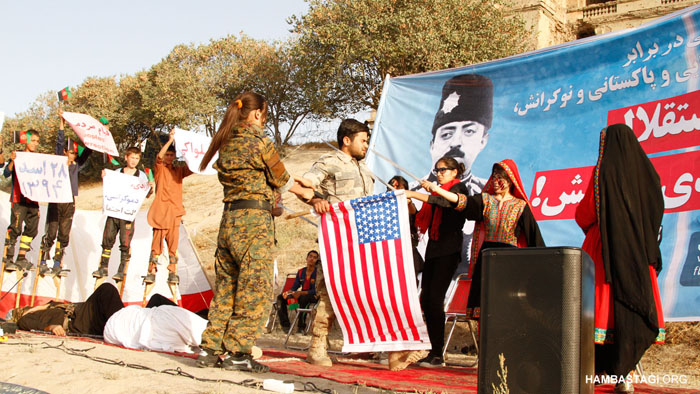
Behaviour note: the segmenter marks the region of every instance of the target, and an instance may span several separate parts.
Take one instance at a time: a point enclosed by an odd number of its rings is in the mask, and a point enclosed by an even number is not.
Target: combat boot
[[[316,335],[317,331],[314,327],[314,332],[312,338],[311,345],[308,351],[307,358],[307,362],[314,365],[318,365],[322,366],[331,367],[332,365],[332,360],[328,357],[327,350],[327,334],[322,336]]]
[[[103,249],[99,266],[97,270],[92,273],[92,276],[97,279],[103,278],[108,276],[108,268],[109,260],[111,256],[111,249]]]
[[[43,263],[40,264],[39,269],[39,275],[41,276],[45,276],[46,274],[51,272],[51,267],[50,269],[44,260]]]
[[[330,316],[326,313],[323,302],[319,302],[321,308],[317,308],[317,312],[313,323],[312,338],[310,347],[307,356],[307,362],[311,364],[332,367],[332,362],[327,353],[327,339],[330,327]]]
[[[111,278],[116,282],[119,282],[124,280],[125,276],[125,268],[128,261],[124,260],[122,260],[119,265],[117,273]]]
[[[34,268],[34,265],[27,259],[25,254],[19,254],[15,263],[21,269],[26,271],[30,270]]]

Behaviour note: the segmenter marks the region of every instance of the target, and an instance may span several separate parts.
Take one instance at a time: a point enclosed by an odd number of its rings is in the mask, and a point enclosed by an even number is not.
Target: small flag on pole
[[[147,175],[149,181],[154,181],[154,178],[152,170],[149,168],[145,168],[145,171]]]
[[[14,136],[14,141],[12,141],[16,144],[17,143],[26,144],[27,140],[28,140],[27,135],[27,131],[23,130],[21,131],[15,131]]]
[[[111,156],[112,155],[107,154],[107,156],[111,164],[116,165],[120,165],[120,164],[116,159]]]
[[[77,143],[78,142],[73,141],[73,149],[78,155],[80,157],[84,151],[85,147],[82,146]]]
[[[59,91],[58,93],[58,97],[59,101],[64,101],[68,98],[72,97],[72,94],[69,87],[65,87],[65,88]]]
[[[109,122],[109,121],[106,117],[102,116],[99,120],[103,125],[107,125]]]

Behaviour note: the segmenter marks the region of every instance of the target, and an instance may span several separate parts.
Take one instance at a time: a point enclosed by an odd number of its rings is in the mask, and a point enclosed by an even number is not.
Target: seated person
[[[33,307],[25,307],[14,309],[12,315],[12,320],[16,322],[19,329],[28,330],[50,331],[56,335],[64,336],[68,333],[102,336],[106,322],[115,313],[124,307],[116,287],[108,283],[102,283],[85,302],[73,303],[64,303],[52,301],[47,304]]]
[[[315,303],[318,299],[316,295],[316,264],[319,258],[318,251],[312,250],[307,253],[306,260],[306,266],[298,271],[294,282],[290,290],[281,294],[277,297],[278,309],[278,316],[282,327],[285,332],[289,332],[290,324],[287,305],[290,304],[289,300],[292,299],[296,300],[302,309],[311,303]],[[299,330],[302,331],[302,327],[305,327],[304,316],[299,320]],[[296,290],[300,288],[301,286],[301,290]]]
[[[159,351],[192,353],[198,352],[202,334],[207,325],[207,320],[192,312],[178,306],[168,299],[156,293],[145,308],[137,305],[130,305],[113,314],[106,323],[104,330],[104,338],[105,342],[135,349],[142,349]]]

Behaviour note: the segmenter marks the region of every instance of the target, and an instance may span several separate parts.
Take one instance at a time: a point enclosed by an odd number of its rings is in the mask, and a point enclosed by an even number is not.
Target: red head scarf
[[[510,159],[504,159],[496,164],[504,169],[513,185],[511,192],[513,196],[526,202],[531,209],[530,203],[521,181],[517,167],[514,161]],[[473,274],[472,270],[475,264],[482,245],[484,241],[484,236],[485,232],[483,223],[478,222],[475,227],[473,234],[470,251],[470,265],[469,276]],[[481,192],[494,195],[495,193],[495,179],[491,175]],[[518,240],[518,247],[526,247],[527,243],[522,233]]]
[[[512,192],[513,196],[526,201],[528,205],[531,208],[529,200],[524,190],[520,176],[516,165],[514,161],[510,159],[505,159],[495,164],[503,168],[508,175],[511,181],[514,186]],[[495,181],[491,175],[481,192],[484,193],[495,194],[495,190],[494,185]]]

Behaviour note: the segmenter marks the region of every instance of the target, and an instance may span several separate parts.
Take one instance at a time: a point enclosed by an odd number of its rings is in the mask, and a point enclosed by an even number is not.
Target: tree
[[[294,42],[269,42],[252,39],[244,35],[239,38],[230,36],[212,42],[205,48],[199,48],[206,52],[209,62],[207,66],[219,79],[218,88],[223,89],[223,104],[227,105],[241,92],[248,90],[256,91],[264,96],[268,103],[268,124],[270,133],[277,147],[287,144],[303,121],[326,116],[331,117],[343,112],[343,103],[347,98],[344,93],[338,94],[329,87],[329,76],[319,74],[311,60],[301,52]]]
[[[325,116],[332,117],[342,112],[342,102],[348,98],[341,99],[324,86],[328,78],[318,74],[313,63],[292,43],[271,43],[246,39],[241,42],[243,48],[237,65],[238,85],[230,85],[227,91],[230,100],[240,91],[251,90],[258,92],[266,97],[268,104],[268,122],[273,140],[278,147],[288,143],[304,120],[318,119]]]
[[[396,76],[462,66],[508,56],[522,52],[525,48],[523,37],[525,33],[523,21],[519,17],[509,15],[506,0],[309,0],[309,12],[305,15],[291,17],[288,22],[293,26],[293,32],[299,35],[299,45],[305,55],[314,59],[313,64],[327,74],[333,75],[337,82],[335,88],[348,92],[351,97],[369,107],[376,109],[379,103],[382,79],[387,75]]]
[[[214,134],[217,123],[221,120],[226,107],[223,103],[223,91],[220,85],[223,77],[215,63],[216,59],[212,55],[212,51],[208,45],[178,45],[159,63],[155,65],[146,73],[147,83],[143,85],[142,105],[151,113],[154,122],[171,127],[176,126],[187,128],[203,126],[209,135]]]

